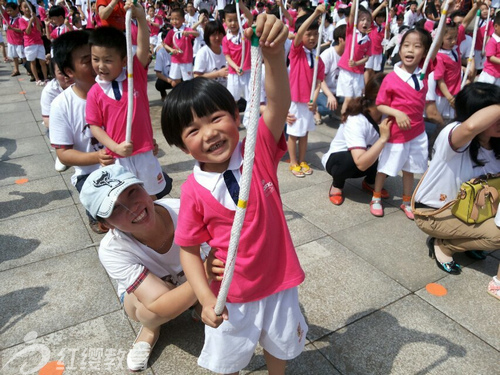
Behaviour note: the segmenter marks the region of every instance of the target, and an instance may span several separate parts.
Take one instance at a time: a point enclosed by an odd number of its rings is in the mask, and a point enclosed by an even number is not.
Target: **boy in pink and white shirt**
[[[494,22],[494,32],[492,36],[488,41],[485,48],[485,52],[486,60],[484,64],[484,68],[478,80],[480,82],[484,82],[494,84],[500,87],[500,13],[497,13]]]
[[[148,23],[150,34],[149,40],[151,53],[155,54],[155,50],[158,44],[158,37],[160,29],[163,25],[163,20],[161,16],[155,15],[155,8],[151,6],[148,9],[146,19]]]
[[[47,67],[45,55],[45,49],[43,44],[41,31],[42,31],[41,21],[37,18],[35,13],[32,9],[31,4],[26,0],[21,3],[21,9],[24,14],[19,21],[19,28],[24,32],[23,36],[24,44],[24,50],[27,61],[30,62],[32,74],[34,75],[37,85],[43,86],[47,81]],[[36,64],[37,58],[39,61],[43,76],[43,82],[38,75]]]
[[[5,13],[3,14],[4,18],[7,23],[7,33],[6,31],[8,46],[8,57],[13,59],[14,63],[14,70],[11,75],[12,77],[20,75],[19,68],[19,58],[24,62],[25,58],[23,42],[23,31],[20,29],[19,24],[21,17],[17,3],[9,2],[5,6]]]
[[[139,30],[137,54],[133,57],[134,61],[134,96],[132,123],[131,142],[125,140],[126,132],[128,101],[128,91],[127,72],[124,67],[127,61],[126,42],[124,34],[116,28],[110,27],[103,27],[95,29],[89,39],[92,56],[92,67],[97,74],[96,83],[88,92],[86,110],[86,120],[94,137],[106,146],[108,154],[116,158],[116,163],[121,165],[144,181],[144,187],[149,195],[153,196],[162,192],[166,185],[160,165],[153,153],[155,147],[147,94],[147,69],[149,61],[149,33],[144,11],[141,5],[127,2],[125,8],[132,8],[132,15],[138,20]]]
[[[164,41],[165,47],[172,56],[172,60],[169,79],[172,79],[172,86],[174,87],[181,82],[181,79],[185,81],[193,79],[193,47],[192,42],[199,34],[198,32],[186,27],[183,23],[184,21],[184,13],[182,9],[174,9],[171,13],[171,24],[175,27],[169,31]]]
[[[340,71],[339,76],[337,90],[337,95],[345,97],[341,112],[344,113],[351,99],[357,97],[361,96],[364,88],[364,70],[365,64],[371,55],[371,41],[369,37],[368,32],[372,24],[372,17],[371,13],[361,8],[358,14],[358,20],[357,29],[354,31],[354,22],[355,6],[358,6],[358,1],[354,1],[351,10],[346,30],[346,50],[339,62]],[[350,55],[353,38],[355,42],[354,52],[352,61]]]

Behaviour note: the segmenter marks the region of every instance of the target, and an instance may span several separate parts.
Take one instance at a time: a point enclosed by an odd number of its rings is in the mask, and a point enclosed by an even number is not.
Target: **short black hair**
[[[494,19],[494,24],[496,25],[500,25],[500,12],[497,12]]]
[[[59,16],[65,17],[65,10],[63,7],[58,5],[53,5],[49,10],[49,17],[61,17]]]
[[[89,31],[71,31],[63,34],[53,41],[52,45],[53,51],[53,58],[59,69],[66,77],[67,75],[64,69],[69,68],[74,70],[74,65],[72,53],[77,49],[83,46],[88,45],[89,37]]]
[[[233,4],[229,4],[224,7],[224,17],[228,14],[235,14],[237,13],[236,8],[237,7]]]
[[[210,36],[218,32],[222,34],[223,35],[225,35],[225,30],[221,22],[217,20],[215,21],[209,21],[206,25],[204,31],[204,43],[210,47]]]
[[[305,21],[311,16],[312,12],[307,12],[308,13],[296,19],[295,26],[294,25],[296,32],[297,32]],[[319,28],[319,22],[316,21],[318,20],[314,20],[308,28],[307,30],[318,30]]]
[[[5,4],[5,8],[9,8],[13,10],[18,10],[19,8],[18,4],[14,2],[8,2]]]
[[[127,56],[126,38],[123,32],[113,27],[107,26],[103,26],[95,29],[89,38],[89,43],[91,47],[95,46],[107,48],[114,49],[120,54],[121,58],[123,58]]]
[[[175,12],[176,13],[182,18],[184,18],[185,14],[184,10],[181,8],[175,8],[171,10],[171,14],[172,16]]]
[[[344,24],[335,28],[333,33],[334,43],[337,44],[339,43],[339,38],[343,38],[345,41],[346,37],[346,25]]]
[[[230,112],[236,119],[237,113],[237,105],[231,93],[222,85],[214,80],[202,77],[198,77],[191,80],[185,81],[174,87],[167,97],[164,103],[161,115],[161,125],[163,134],[168,144],[184,149],[185,147],[182,137],[183,129],[187,127],[193,120],[193,113],[198,117],[203,117],[220,110]]]

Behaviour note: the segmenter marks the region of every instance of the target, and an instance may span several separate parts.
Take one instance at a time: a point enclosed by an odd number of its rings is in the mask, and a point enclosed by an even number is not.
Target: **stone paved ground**
[[[341,207],[332,206],[327,197],[331,179],[321,168],[320,161],[339,125],[328,118],[310,137],[308,159],[316,170],[312,176],[300,180],[291,175],[285,162],[280,163],[278,172],[285,213],[302,264],[307,276],[300,288],[300,301],[309,325],[308,342],[304,353],[288,365],[287,374],[493,374],[499,372],[500,356],[500,303],[486,293],[486,285],[497,270],[500,252],[490,253],[485,261],[472,262],[466,258],[456,257],[465,267],[461,276],[447,276],[427,257],[424,234],[397,208],[401,200],[401,179],[397,178],[387,181],[392,197],[387,202],[386,216],[380,219],[370,215],[368,209],[369,196],[361,190],[361,180],[350,181],[345,189],[346,201]],[[1,63],[0,69],[0,286],[0,374],[11,375],[35,373],[47,362],[61,360],[66,366],[65,374],[127,374],[124,357],[135,336],[138,326],[124,317],[112,282],[100,264],[96,252],[100,237],[90,232],[75,190],[70,183],[71,170],[61,173],[54,171],[54,155],[41,122],[39,98],[42,89],[29,82],[26,75],[10,78],[10,65]],[[192,321],[188,313],[163,326],[161,337],[153,353],[147,374],[205,374],[195,363],[203,343],[203,325]],[[190,172],[193,162],[188,156],[166,144],[159,129],[160,100],[150,71],[150,105],[156,136],[161,148],[161,165],[174,180],[171,197],[178,198],[181,184]],[[262,352],[258,350],[244,373],[260,374],[266,372]],[[430,295],[424,287],[435,281],[447,288],[448,294],[442,297]]]

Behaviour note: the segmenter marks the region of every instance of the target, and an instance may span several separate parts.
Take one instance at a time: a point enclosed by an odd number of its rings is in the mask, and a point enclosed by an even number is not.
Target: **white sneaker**
[[[69,167],[60,162],[60,161],[57,156],[55,162],[55,170],[59,172],[62,172],[66,171]]]
[[[127,365],[130,371],[135,371],[146,370],[148,362],[152,349],[151,345],[146,342],[141,341],[134,344],[132,349],[129,352],[127,356]]]

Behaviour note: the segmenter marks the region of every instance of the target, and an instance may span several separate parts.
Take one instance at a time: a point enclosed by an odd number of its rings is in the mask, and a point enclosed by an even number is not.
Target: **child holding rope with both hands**
[[[236,373],[248,365],[258,342],[263,348],[269,374],[284,374],[286,361],[294,358],[302,352],[306,340],[307,326],[299,307],[297,286],[305,279],[284,216],[277,177],[277,165],[287,149],[283,131],[290,103],[290,92],[284,56],[284,44],[289,30],[273,15],[261,14],[257,20],[256,32],[260,39],[266,72],[266,89],[268,104],[259,121],[254,164],[247,211],[240,239],[234,274],[223,314],[218,317],[214,310],[220,282],[207,283],[199,253],[200,243],[207,242],[215,251],[215,257],[225,262],[238,195],[240,171],[244,155],[244,144],[239,142],[238,126],[240,122],[237,107],[232,95],[223,86],[212,80],[197,78],[175,87],[166,99],[162,114],[162,129],[168,143],[177,146],[197,160],[194,170],[182,187],[180,213],[175,240],[181,247],[181,262],[187,278],[203,307],[202,318],[205,323],[205,342],[198,364],[215,372],[227,374]],[[262,235],[271,231],[273,236]]]

